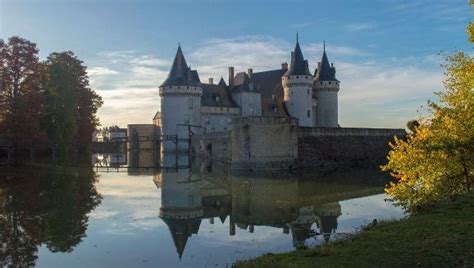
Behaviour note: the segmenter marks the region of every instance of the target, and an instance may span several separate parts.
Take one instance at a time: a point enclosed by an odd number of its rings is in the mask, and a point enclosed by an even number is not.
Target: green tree
[[[45,63],[46,72],[45,93],[45,111],[42,124],[48,134],[51,142],[59,145],[60,153],[62,158],[69,156],[72,146],[80,146],[84,147],[90,143],[94,129],[99,124],[96,115],[97,110],[102,104],[101,98],[90,88],[85,65],[71,52],[64,52],[60,53],[52,53]]]
[[[445,198],[453,197],[464,192],[471,191],[474,185],[474,58],[460,52],[446,58],[447,77],[444,82],[445,90],[437,93],[439,102],[429,102],[431,116],[423,120],[414,134],[409,134],[406,140],[396,139],[388,156],[388,163],[381,168],[391,172],[398,181],[390,184],[386,191],[399,204],[412,211],[425,207]]]
[[[7,43],[0,39],[0,111],[0,122],[2,122],[3,133],[18,147],[29,146],[40,139],[41,135],[39,122],[42,109],[42,83],[41,85],[42,71],[38,58],[38,50],[35,44],[22,38],[14,36],[9,39]]]

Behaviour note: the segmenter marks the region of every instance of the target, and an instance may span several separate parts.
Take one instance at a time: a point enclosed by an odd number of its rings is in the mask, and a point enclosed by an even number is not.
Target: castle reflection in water
[[[152,175],[156,186],[161,192],[161,205],[159,215],[168,226],[180,259],[183,254],[189,238],[198,233],[202,221],[207,221],[211,224],[227,224],[229,228],[228,232],[230,236],[236,236],[237,228],[251,233],[259,231],[254,227],[263,226],[278,228],[292,239],[294,247],[304,246],[309,237],[328,242],[338,227],[338,218],[341,214],[341,207],[338,201],[382,193],[381,173],[364,170],[323,174],[302,175],[292,174],[231,174],[229,169],[222,165],[189,158],[186,154],[170,154],[162,156],[160,169],[148,168],[127,168],[129,175]]]

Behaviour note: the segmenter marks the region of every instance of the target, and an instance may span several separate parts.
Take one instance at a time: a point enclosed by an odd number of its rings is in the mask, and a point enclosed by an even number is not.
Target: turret
[[[183,125],[200,126],[201,122],[201,98],[203,91],[197,71],[189,68],[179,44],[169,75],[159,88],[161,100],[161,134],[167,137],[178,137],[178,139],[186,139],[190,137],[189,129],[194,132],[199,131],[197,127],[188,127]],[[172,152],[178,150],[187,150],[188,143],[180,143],[176,144],[172,139],[163,139],[161,146],[161,152]]]
[[[307,126],[305,127],[313,126],[314,122],[312,114],[312,101],[311,99],[313,78],[308,67],[308,62],[304,58],[298,42],[298,35],[295,48],[291,55],[291,60],[290,65],[286,73],[282,77],[282,83],[284,91],[284,98],[285,104],[290,116],[297,118],[300,126]]]
[[[314,83],[313,86],[314,90],[313,95],[313,101],[314,123],[316,127],[339,127],[338,118],[338,92],[340,88],[340,82],[336,78],[336,70],[334,66],[329,64],[325,49],[325,43],[323,46],[323,53],[321,61],[315,71]]]
[[[159,216],[168,227],[176,248],[180,260],[184,252],[188,240],[193,234],[197,234],[200,226],[201,221],[204,215],[204,211],[202,205],[202,194],[201,196],[202,181],[195,178],[188,167],[184,168],[179,167],[183,160],[188,160],[187,157],[178,158],[178,164],[170,157],[166,157],[172,154],[166,154],[163,160],[169,164],[176,163],[175,168],[164,168],[154,179],[155,184],[161,192],[161,204]]]

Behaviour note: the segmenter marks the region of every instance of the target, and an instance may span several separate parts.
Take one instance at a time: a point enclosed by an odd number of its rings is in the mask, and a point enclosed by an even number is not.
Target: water
[[[404,217],[403,211],[386,200],[383,191],[387,176],[374,170],[349,170],[318,174],[314,172],[301,175],[230,175],[226,168],[207,163],[160,170],[146,169],[97,169],[92,167],[80,168],[48,168],[0,170],[0,265],[35,265],[42,267],[198,267],[229,266],[236,261],[269,253],[287,252],[301,245],[312,246],[343,237],[374,220],[394,219]]]

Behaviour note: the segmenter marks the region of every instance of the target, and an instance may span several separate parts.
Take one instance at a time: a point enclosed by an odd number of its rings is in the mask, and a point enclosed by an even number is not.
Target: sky
[[[20,36],[36,43],[40,50],[39,57],[43,60],[52,52],[73,51],[87,66],[91,87],[102,96],[104,103],[98,114],[103,126],[151,123],[154,115],[160,108],[159,86],[167,76],[179,42],[189,65],[198,71],[202,82],[213,76],[215,82],[222,76],[227,80],[227,66],[234,66],[237,72],[253,68],[255,72],[280,68],[281,62],[290,62],[290,51],[294,48],[297,31],[303,53],[312,71],[320,60],[324,40],[330,62],[334,62],[341,85],[339,93],[339,123],[347,127],[404,127],[407,121],[419,117],[429,99],[435,99],[433,92],[442,90],[443,70],[440,66],[443,62],[443,55],[462,50],[472,54],[472,46],[467,43],[466,26],[473,17],[473,10],[468,4],[468,0],[314,0],[310,1],[296,0],[249,0],[229,1],[207,0],[167,0],[163,1],[133,0],[0,0],[0,38],[5,40],[12,36]]]

